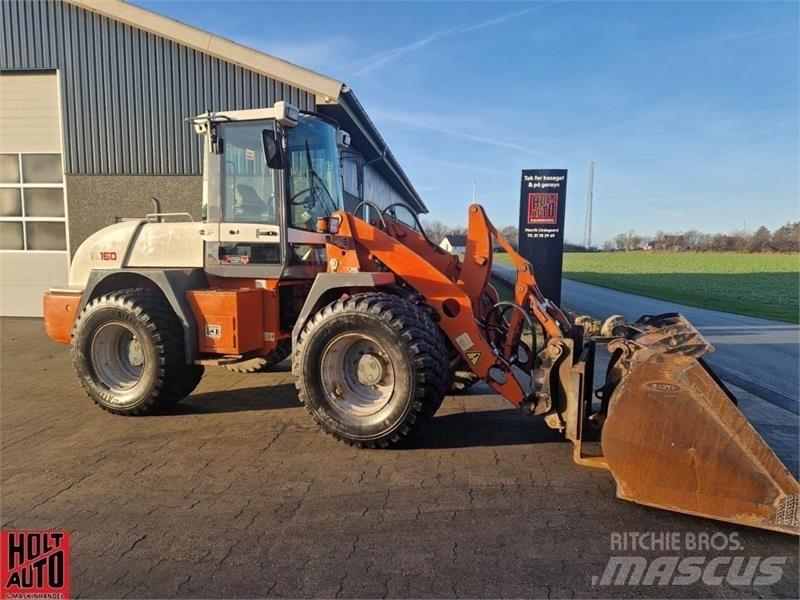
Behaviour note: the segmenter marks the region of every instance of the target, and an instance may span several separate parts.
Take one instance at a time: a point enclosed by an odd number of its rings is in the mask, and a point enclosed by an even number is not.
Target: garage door
[[[27,74],[0,74],[0,314],[6,316],[42,316],[41,294],[50,287],[66,285],[68,276],[67,225],[63,163],[62,157],[58,78],[55,73]]]

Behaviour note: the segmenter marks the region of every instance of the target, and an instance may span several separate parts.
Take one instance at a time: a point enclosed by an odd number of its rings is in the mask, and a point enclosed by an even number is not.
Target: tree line
[[[779,252],[783,253],[800,252],[800,221],[786,223],[772,232],[763,225],[753,232],[738,230],[725,234],[708,233],[693,229],[676,233],[666,233],[660,230],[651,236],[640,235],[634,229],[621,233],[604,243],[601,248],[594,247],[590,248],[565,241],[564,248],[566,252],[627,251],[644,250],[648,251],[735,252],[753,253],[766,252]],[[423,221],[423,226],[430,240],[438,244],[446,235],[466,235],[466,228],[448,226],[439,221]],[[514,226],[505,226],[499,231],[516,250],[518,246],[518,228]]]
[[[789,222],[772,232],[763,225],[752,233],[741,230],[737,230],[726,234],[715,234],[703,232],[693,229],[677,233],[666,233],[659,230],[654,236],[642,236],[631,230],[617,235],[611,240],[604,242],[602,251],[618,251],[651,250],[655,251],[728,252],[760,253],[765,252],[800,252],[800,222]]]
[[[439,221],[432,221],[424,220],[422,224],[428,238],[438,245],[447,235],[466,235],[468,230],[464,227],[457,227],[449,226]],[[515,249],[517,249],[518,243],[518,228],[514,226],[507,226],[500,229],[500,232],[503,236],[511,245]]]

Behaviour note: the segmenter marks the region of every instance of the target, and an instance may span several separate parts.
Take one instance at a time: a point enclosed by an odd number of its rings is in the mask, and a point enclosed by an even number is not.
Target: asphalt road
[[[680,312],[694,324],[716,348],[715,352],[707,357],[707,361],[722,379],[795,414],[799,414],[800,364],[800,327],[787,323],[697,308],[649,298],[570,280],[563,279],[562,302],[572,310],[599,318],[619,313],[632,322],[641,315]]]
[[[798,597],[798,544],[794,537],[652,509],[615,499],[615,486],[608,472],[573,465],[571,445],[537,419],[526,417],[482,384],[467,395],[447,397],[435,417],[410,445],[390,451],[359,451],[321,434],[299,402],[288,364],[268,374],[239,375],[209,367],[196,391],[171,411],[151,417],[117,417],[101,411],[86,398],[72,372],[69,349],[48,340],[38,319],[0,319],[0,526],[5,529],[63,529],[71,532],[71,567],[73,598],[217,598],[221,597],[424,598],[630,597],[677,598]],[[605,573],[612,557],[643,556],[649,561],[674,555],[703,561],[779,557],[781,578],[774,582],[703,580],[684,585],[605,585],[594,581]],[[678,548],[621,548],[614,542],[624,532],[679,537]],[[712,538],[724,543],[713,548],[689,548],[688,541]],[[770,403],[754,417],[772,422],[766,411],[786,413]],[[715,575],[729,573],[724,562]],[[726,548],[726,539],[736,543],[736,550]]]

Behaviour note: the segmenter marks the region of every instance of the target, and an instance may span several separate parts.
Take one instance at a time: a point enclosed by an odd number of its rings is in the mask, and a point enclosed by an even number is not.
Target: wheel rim
[[[355,416],[364,417],[374,415],[387,406],[392,397],[395,381],[395,372],[389,355],[378,341],[373,337],[355,333],[340,335],[329,342],[323,351],[321,363],[321,377],[324,393],[336,409]]]
[[[144,350],[140,341],[131,327],[122,323],[106,323],[97,330],[92,338],[91,347],[92,366],[101,383],[114,393],[123,393],[129,391],[138,384],[142,377],[144,371],[145,361]]]

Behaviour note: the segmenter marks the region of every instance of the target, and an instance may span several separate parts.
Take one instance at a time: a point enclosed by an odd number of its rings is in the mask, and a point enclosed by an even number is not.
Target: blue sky
[[[475,181],[480,199],[497,225],[516,224],[521,168],[569,168],[566,238],[582,241],[588,160],[596,159],[593,242],[598,243],[630,228],[644,234],[693,228],[714,232],[767,225],[770,229],[800,218],[798,162],[799,35],[797,2],[143,2],[137,4],[347,82],[354,90],[429,207],[431,218],[463,225]]]

